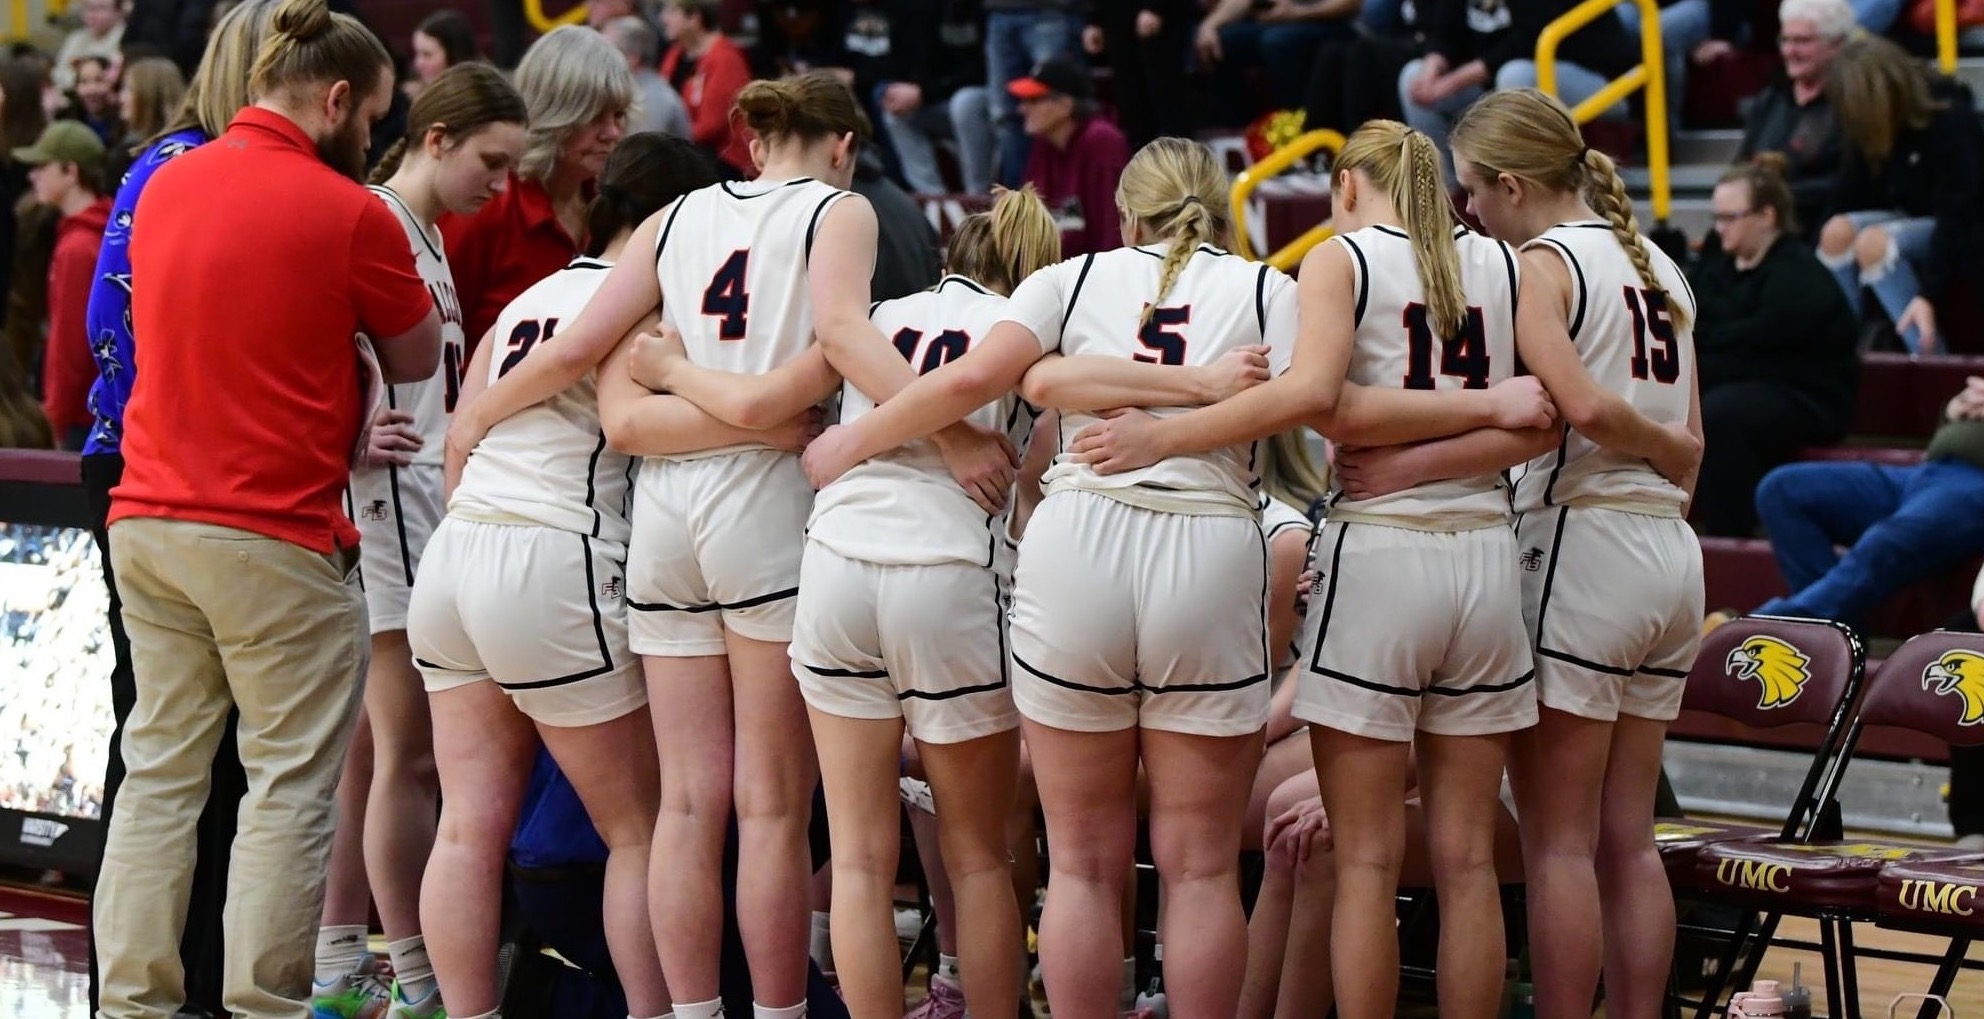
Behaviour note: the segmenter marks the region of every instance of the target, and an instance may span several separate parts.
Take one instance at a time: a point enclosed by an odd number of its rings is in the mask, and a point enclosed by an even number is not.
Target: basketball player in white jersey
[[[1167,994],[1179,1014],[1232,1015],[1238,992],[1245,932],[1235,876],[1239,831],[1268,701],[1265,607],[1266,551],[1259,524],[1254,449],[1244,444],[1110,479],[1064,456],[1046,474],[1048,494],[1031,518],[1020,550],[1011,618],[1014,689],[1054,851],[1041,939],[1043,972],[1054,1011],[1098,1016],[1116,1008],[1122,946],[1094,932],[1117,930],[1135,841],[1138,759],[1149,776],[1151,839],[1166,902]],[[862,460],[947,424],[1011,388],[1046,353],[1068,354],[1048,372],[1082,374],[1090,361],[1116,369],[1088,387],[1026,383],[1028,401],[1062,409],[1060,432],[1071,433],[1107,406],[1175,408],[1204,401],[1177,366],[1208,370],[1227,354],[1265,356],[1272,369],[1284,363],[1295,317],[1294,284],[1283,274],[1211,247],[1225,228],[1226,182],[1210,153],[1198,143],[1167,137],[1144,147],[1124,170],[1116,195],[1127,247],[1062,263],[1036,273],[1016,289],[1003,321],[968,356],[931,374],[851,425],[829,431],[808,450],[808,468],[817,483],[831,480]],[[1139,367],[1149,386],[1114,384],[1122,369]]]
[[[407,641],[408,598],[426,545],[443,517],[443,440],[459,388],[465,353],[460,306],[435,220],[444,212],[473,213],[498,192],[524,147],[526,112],[522,99],[501,75],[485,65],[464,64],[437,77],[408,111],[408,135],[387,152],[374,174],[371,191],[400,218],[416,265],[442,318],[443,355],[437,375],[425,381],[386,387],[385,407],[373,432],[367,464],[353,471],[346,507],[361,534],[361,569],[373,637],[364,701],[373,738],[373,766],[364,836],[367,870],[395,974],[388,1019],[430,1019],[441,1014],[441,1001],[420,930],[420,879],[433,844],[438,791],[427,702]]]
[[[1683,518],[1702,449],[1692,331],[1695,303],[1679,268],[1637,230],[1629,198],[1610,158],[1586,146],[1564,106],[1535,90],[1511,90],[1487,96],[1463,115],[1451,138],[1455,162],[1473,210],[1494,235],[1524,248],[1520,354],[1560,407],[1569,428],[1522,474],[1516,493],[1526,617],[1535,648],[1541,722],[1515,745],[1510,768],[1522,825],[1539,1016],[1560,1019],[1588,1014],[1602,965],[1608,1014],[1651,1018],[1661,1009],[1674,937],[1674,908],[1651,835],[1665,725],[1675,717],[1699,641],[1703,597],[1700,546]]]
[[[464,467],[414,587],[408,633],[430,697],[443,799],[440,833],[425,876],[422,907],[430,950],[451,1016],[490,1017],[497,1006],[497,949],[505,858],[541,740],[578,793],[607,849],[605,935],[633,1017],[661,1016],[670,1005],[645,908],[647,866],[658,797],[654,745],[639,664],[627,646],[623,580],[633,460],[608,448],[590,373],[568,388],[505,419],[483,437]],[[647,133],[624,139],[607,161],[587,223],[594,250],[524,292],[504,310],[469,366],[460,407],[473,407],[485,386],[550,353],[605,281],[639,224],[672,199],[713,179],[708,159],[686,141]],[[600,375],[625,374],[616,361],[607,363]],[[632,263],[646,267],[643,249],[632,248]]]

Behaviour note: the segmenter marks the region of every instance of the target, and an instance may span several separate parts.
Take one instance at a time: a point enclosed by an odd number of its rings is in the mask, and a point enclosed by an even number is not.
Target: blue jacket
[[[129,250],[134,212],[144,188],[161,165],[209,140],[200,129],[189,129],[162,138],[138,156],[118,188],[104,238],[88,303],[85,324],[99,375],[89,394],[89,408],[95,419],[84,448],[85,455],[120,453],[122,420],[134,381],[131,311],[131,266]]]

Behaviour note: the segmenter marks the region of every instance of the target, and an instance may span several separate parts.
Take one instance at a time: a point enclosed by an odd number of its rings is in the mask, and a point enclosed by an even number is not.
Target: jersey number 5
[[[745,286],[749,249],[738,249],[731,254],[713,276],[703,295],[701,311],[704,315],[719,317],[719,339],[726,341],[742,340],[746,336],[749,296]]]
[[[916,367],[919,375],[925,375],[958,358],[968,351],[971,341],[969,334],[957,329],[948,329],[938,333],[924,351],[919,365],[915,358],[916,351],[923,342],[923,331],[905,327],[897,332],[892,339],[893,345],[906,360]]]
[[[1667,295],[1658,291],[1625,286],[1624,296],[1634,321],[1634,354],[1630,365],[1633,378],[1637,380],[1651,380],[1665,384],[1676,383],[1680,374],[1680,362],[1676,337],[1668,309]],[[1649,333],[1656,346],[1649,351]]]
[[[1191,305],[1151,308],[1149,316],[1140,329],[1138,338],[1149,353],[1137,353],[1133,355],[1135,361],[1175,366],[1184,364],[1187,341],[1181,334],[1168,328],[1188,324],[1190,320]]]
[[[1482,308],[1468,306],[1464,323],[1458,335],[1441,340],[1440,374],[1464,379],[1463,389],[1487,389],[1490,372],[1490,358],[1487,348]],[[1432,368],[1432,354],[1435,336],[1426,305],[1411,302],[1404,309],[1403,319],[1408,341],[1408,363],[1402,386],[1407,389],[1430,390],[1437,387]]]

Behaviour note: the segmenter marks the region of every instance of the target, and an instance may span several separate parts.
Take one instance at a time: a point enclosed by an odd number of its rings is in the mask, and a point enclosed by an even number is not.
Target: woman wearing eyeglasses
[[[1749,537],[1757,525],[1753,492],[1768,469],[1791,460],[1800,448],[1837,442],[1850,425],[1854,407],[1856,323],[1831,275],[1810,248],[1798,241],[1794,194],[1784,179],[1784,158],[1773,153],[1728,170],[1713,191],[1714,231],[1720,245],[1711,245],[1689,277],[1700,309],[1696,337],[1706,447],[1692,516],[1702,534]]]

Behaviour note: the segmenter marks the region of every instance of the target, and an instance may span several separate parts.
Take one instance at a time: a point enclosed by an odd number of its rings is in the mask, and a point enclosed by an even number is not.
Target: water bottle
[[[1802,963],[1794,963],[1792,985],[1783,995],[1786,1019],[1812,1019],[1812,1002],[1810,990],[1802,984]]]
[[[1741,1000],[1732,1007],[1732,1019],[1739,1014],[1744,1019],[1785,1019],[1785,1003],[1781,996],[1779,982],[1772,980],[1758,980],[1748,994],[1741,996]]]

